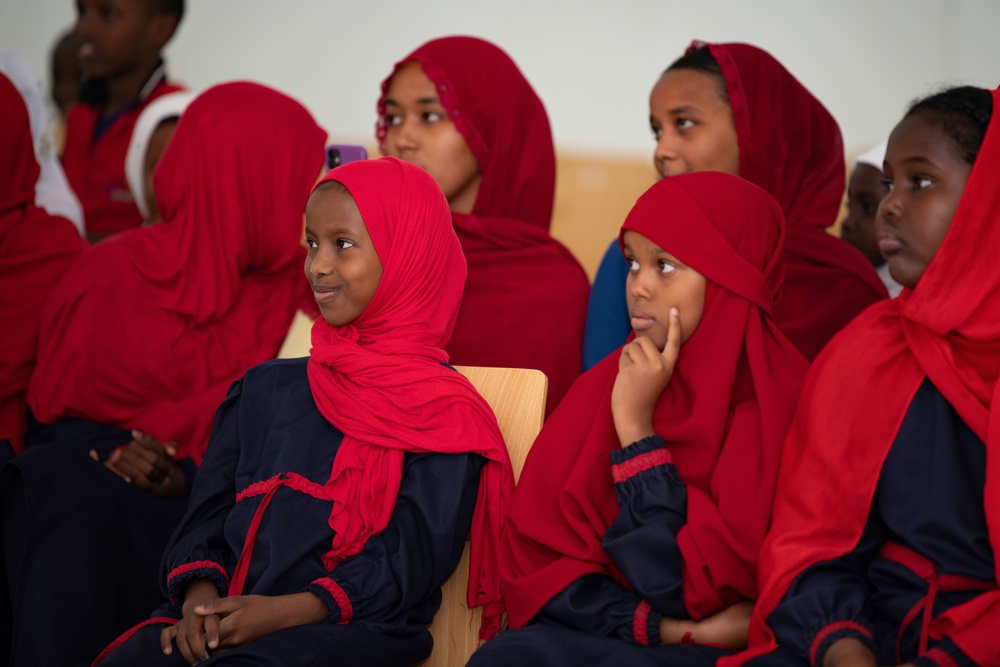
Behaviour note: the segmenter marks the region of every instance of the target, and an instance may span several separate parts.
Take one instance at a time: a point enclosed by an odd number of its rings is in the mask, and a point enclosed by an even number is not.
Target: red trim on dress
[[[853,630],[858,632],[870,640],[874,639],[873,638],[872,632],[864,626],[858,623],[851,621],[840,621],[829,624],[817,633],[811,645],[809,654],[810,660],[810,664],[814,667],[817,665],[816,659],[818,651],[824,640],[832,634],[842,630]]]
[[[337,624],[346,624],[353,618],[353,608],[349,597],[339,584],[332,579],[328,578],[322,578],[314,581],[312,583],[321,587],[329,593],[337,603],[340,610],[341,617]]]
[[[206,569],[211,569],[219,572],[228,584],[229,576],[225,569],[218,563],[211,561],[204,560],[202,561],[195,561],[181,565],[175,568],[168,574],[167,579],[169,589],[169,582],[176,577],[195,570]]]
[[[647,646],[650,644],[647,632],[647,624],[651,606],[649,602],[642,600],[637,606],[634,613],[633,624],[633,632],[635,641],[639,644]]]
[[[665,465],[672,462],[672,458],[669,452],[666,448],[662,448],[642,454],[621,463],[612,466],[612,474],[616,483],[622,482],[634,476],[639,473],[650,469],[658,465]]]
[[[153,617],[136,625],[123,633],[102,651],[92,663],[91,667],[95,667],[100,663],[112,652],[128,640],[139,630],[149,625],[160,623],[167,625],[175,625],[179,620],[171,617]]]

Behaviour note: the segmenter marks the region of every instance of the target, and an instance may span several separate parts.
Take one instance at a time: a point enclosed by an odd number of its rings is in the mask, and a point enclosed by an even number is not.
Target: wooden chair
[[[510,455],[516,481],[519,476],[529,450],[542,425],[547,391],[547,377],[539,370],[457,366],[457,370],[467,377],[492,408],[496,416]],[[459,565],[442,587],[442,604],[429,628],[434,640],[434,647],[428,659],[421,663],[419,667],[463,667],[478,646],[478,632],[481,616],[481,608],[470,611],[466,604],[469,558],[469,548],[467,543]]]

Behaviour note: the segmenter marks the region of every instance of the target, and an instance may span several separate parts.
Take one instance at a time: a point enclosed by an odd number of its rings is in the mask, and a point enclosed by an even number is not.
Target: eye
[[[318,248],[318,244],[315,240],[307,238],[306,241],[307,247],[311,250],[319,249]]]
[[[661,137],[663,132],[662,128],[655,126],[651,126],[650,128],[652,132],[653,136],[655,140],[659,140]]]
[[[682,131],[690,129],[695,126],[695,122],[689,118],[679,117],[676,121],[676,125],[678,129]]]
[[[116,9],[112,8],[108,8],[102,11],[103,18],[107,21],[113,21],[117,20],[120,16],[120,12]]]
[[[629,269],[632,273],[639,270],[639,264],[637,260],[632,257],[627,257],[626,259],[628,263]]]
[[[355,246],[354,243],[345,239],[338,239],[336,242],[337,247],[341,249],[345,249],[350,248]]]
[[[881,181],[887,192],[891,192],[893,189],[893,182],[890,178],[886,178]]]
[[[912,180],[915,189],[924,189],[932,185],[933,183],[932,179],[922,176],[914,176]]]
[[[658,260],[659,267],[662,274],[669,274],[676,271],[676,266],[665,260]]]
[[[864,204],[863,209],[865,216],[873,216],[876,214],[878,207],[878,203],[870,202]]]
[[[401,122],[401,117],[397,114],[390,114],[386,113],[384,117],[385,123],[387,127],[398,126]]]
[[[432,123],[437,122],[443,120],[443,114],[437,112],[429,111],[423,113],[423,119],[425,122]]]

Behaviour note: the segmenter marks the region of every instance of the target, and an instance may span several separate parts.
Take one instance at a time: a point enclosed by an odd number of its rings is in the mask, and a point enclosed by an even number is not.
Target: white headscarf
[[[133,198],[143,218],[148,219],[151,212],[147,210],[143,172],[147,150],[153,134],[159,125],[166,120],[180,117],[197,94],[187,91],[180,91],[164,95],[154,100],[142,111],[135,124],[125,158],[125,176]]]
[[[883,171],[883,166],[885,155],[887,148],[887,141],[882,142],[859,156],[855,159],[855,164],[863,164],[871,166],[881,172]]]
[[[22,56],[8,49],[0,49],[0,72],[7,76],[21,95],[28,111],[36,159],[40,167],[40,175],[35,187],[35,204],[50,214],[68,218],[84,235],[84,222],[82,208],[67,180],[57,156],[55,142],[49,122],[40,81]]]

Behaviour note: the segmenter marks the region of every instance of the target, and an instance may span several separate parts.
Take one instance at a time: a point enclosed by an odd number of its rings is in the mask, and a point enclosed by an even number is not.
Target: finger
[[[168,441],[170,442],[164,443],[164,447],[168,455],[172,458],[176,457],[178,450],[178,445],[176,441]]]
[[[171,655],[173,651],[173,640],[177,632],[175,624],[166,628],[161,632],[160,641],[161,649],[164,655]]]
[[[206,616],[216,614],[226,615],[240,608],[243,604],[240,596],[227,597],[218,598],[208,603],[196,606],[193,610],[198,616]]]
[[[91,449],[90,451],[89,449],[89,457],[96,462],[100,462],[99,457],[96,451],[96,450]]]
[[[665,362],[672,369],[679,355],[681,344],[681,326],[678,308],[671,308],[669,316],[668,336],[667,341],[662,354]]]
[[[205,637],[208,648],[213,649],[218,648],[220,641],[220,619],[218,615],[212,615],[205,618]]]
[[[122,457],[115,466],[118,472],[123,476],[126,481],[131,483],[140,488],[147,490],[151,487],[151,484],[145,475],[133,465],[131,461],[124,457]]]
[[[209,656],[205,645],[204,628],[204,623],[195,621],[188,624],[187,639],[188,647],[191,655],[195,662],[207,659]]]
[[[141,476],[152,482],[160,481],[164,475],[159,469],[145,458],[146,453],[130,449],[124,451],[118,463],[119,467],[134,478]]]
[[[168,474],[173,465],[172,459],[165,452],[152,449],[142,448],[136,448],[129,453],[137,465],[139,465],[146,473],[150,478],[160,478],[164,475]]]

